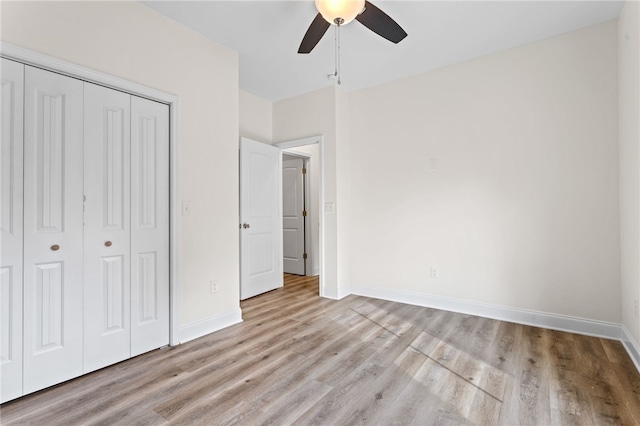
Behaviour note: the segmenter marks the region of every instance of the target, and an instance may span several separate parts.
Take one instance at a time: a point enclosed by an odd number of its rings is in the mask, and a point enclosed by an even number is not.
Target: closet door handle
[[[250,224],[246,223],[245,223],[242,225],[244,229],[250,228]]]
[[[107,241],[103,244],[107,247],[108,247],[112,246],[112,242],[111,241]]]
[[[53,251],[56,251],[60,249],[60,246],[56,244],[54,245],[53,245],[49,248]]]

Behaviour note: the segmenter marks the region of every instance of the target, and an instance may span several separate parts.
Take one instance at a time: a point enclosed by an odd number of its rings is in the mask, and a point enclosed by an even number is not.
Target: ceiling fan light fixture
[[[326,21],[335,26],[338,20],[341,19],[340,25],[344,25],[350,22],[358,16],[363,10],[365,6],[365,0],[315,0],[315,4],[318,11]]]

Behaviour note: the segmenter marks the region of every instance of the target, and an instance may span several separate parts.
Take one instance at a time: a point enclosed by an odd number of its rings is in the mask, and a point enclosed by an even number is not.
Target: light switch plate
[[[189,216],[191,213],[191,206],[190,201],[183,201],[182,204],[182,215],[185,216]]]
[[[325,213],[335,213],[335,203],[333,202],[327,202],[326,204],[325,202],[325,207],[324,209]]]
[[[439,278],[439,271],[437,266],[430,266],[430,278],[435,279]]]

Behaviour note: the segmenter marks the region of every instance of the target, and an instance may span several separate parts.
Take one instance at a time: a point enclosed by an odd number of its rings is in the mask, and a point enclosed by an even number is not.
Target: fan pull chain
[[[335,75],[337,78],[337,85],[341,85],[340,59],[340,28],[344,21],[342,18],[336,18],[334,21],[336,25],[335,40],[335,65],[336,63],[335,71]]]

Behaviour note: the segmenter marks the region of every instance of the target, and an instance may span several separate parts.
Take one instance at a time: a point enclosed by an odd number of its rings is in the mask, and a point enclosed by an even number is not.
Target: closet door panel
[[[84,154],[85,207],[84,306],[84,371],[89,372],[126,359],[130,357],[130,137],[130,95],[85,82]]]
[[[1,102],[0,111],[1,115],[0,185],[1,189],[0,232],[0,374],[2,378],[0,388],[0,403],[22,396],[22,322],[23,218],[23,111],[24,65],[2,58],[0,67],[1,81]]]
[[[83,170],[82,166],[83,86],[81,81],[27,66],[25,70],[24,203],[24,392],[29,393],[82,374],[82,319],[83,303],[82,290],[83,230]]]
[[[167,105],[132,96],[131,101],[132,116],[131,121],[131,224],[132,228],[131,241],[131,296],[132,356],[137,355],[167,345],[169,341],[169,150],[169,110]]]

